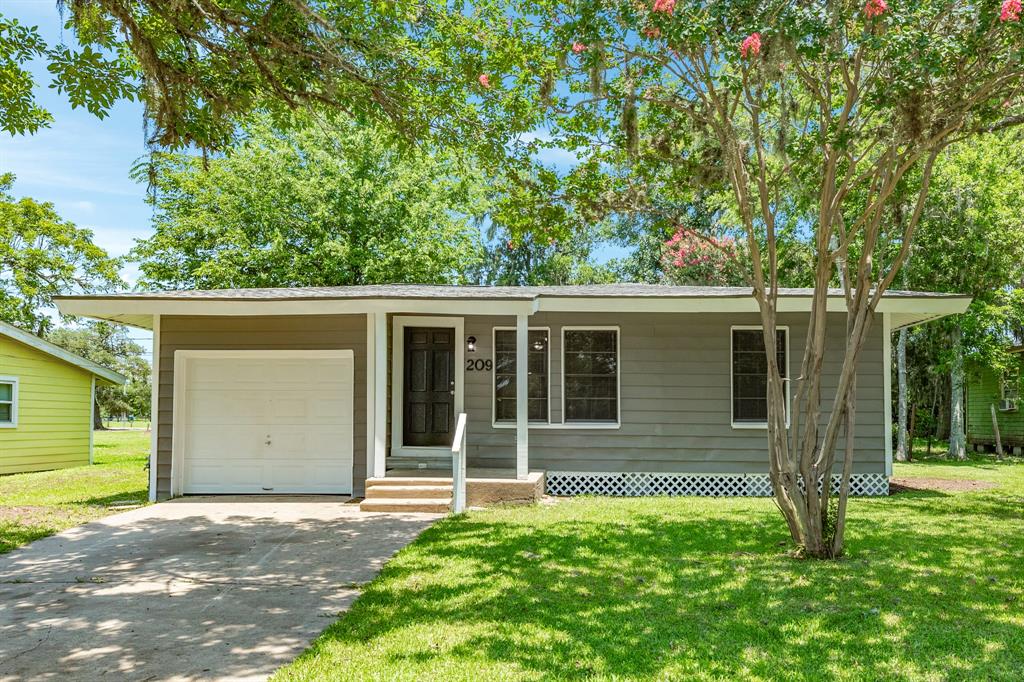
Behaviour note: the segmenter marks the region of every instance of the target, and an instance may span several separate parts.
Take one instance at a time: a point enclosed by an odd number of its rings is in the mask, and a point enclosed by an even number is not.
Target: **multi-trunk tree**
[[[876,319],[877,306],[905,262],[926,201],[936,158],[949,145],[988,130],[1021,123],[1024,34],[1015,0],[1004,3],[914,2],[692,2],[657,0],[653,3],[528,0],[517,3],[511,31],[521,34],[520,63],[481,44],[491,97],[534,87],[556,137],[579,155],[583,168],[601,164],[640,179],[654,170],[700,162],[718,168],[718,181],[728,188],[749,257],[749,281],[761,316],[768,362],[768,430],[770,474],[775,498],[796,543],[811,557],[834,557],[842,553],[856,419],[856,365]],[[779,225],[796,217],[809,235],[814,288],[803,357],[790,396],[776,360],[776,326],[780,281]],[[832,325],[841,325],[846,347],[835,388],[823,384],[826,333]],[[906,215],[898,217],[897,190],[908,173],[916,170],[922,179]],[[840,320],[826,313],[830,298],[839,297],[846,312]],[[835,471],[842,475],[835,491],[828,483]],[[838,270],[841,292],[829,292]]]

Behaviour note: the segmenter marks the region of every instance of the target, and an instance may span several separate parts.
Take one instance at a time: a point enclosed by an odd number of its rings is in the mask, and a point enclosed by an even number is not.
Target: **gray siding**
[[[157,492],[161,500],[169,495],[170,485],[174,355],[176,350],[215,350],[238,349],[256,350],[279,349],[351,349],[354,354],[354,493],[361,496],[365,480],[366,457],[366,317],[362,315],[324,315],[318,316],[231,317],[197,316],[169,316],[161,318],[158,438]]]
[[[767,453],[764,430],[734,429],[730,422],[730,326],[759,324],[757,314],[581,313],[540,313],[531,317],[530,327],[550,327],[551,412],[552,426],[530,429],[530,468],[558,471],[622,471],[698,473],[766,473]],[[163,317],[161,323],[157,490],[160,499],[169,495],[170,475],[174,351],[181,349],[351,349],[354,353],[354,494],[362,494],[365,477],[366,429],[366,318],[362,315],[263,317]],[[616,429],[561,428],[561,329],[565,326],[619,326],[621,426]],[[885,472],[882,329],[880,316],[876,321],[860,364],[856,442],[856,473]],[[492,427],[492,371],[466,371],[465,402],[469,420],[469,462],[470,466],[513,468],[515,429]],[[478,350],[466,359],[493,359],[493,327],[514,325],[514,317],[473,316],[465,318],[465,334],[477,337]],[[825,362],[825,393],[834,389],[842,355],[844,320],[835,314],[830,334],[831,349]],[[780,323],[790,327],[790,371],[796,375],[803,348],[806,314],[780,315]]]
[[[768,472],[765,430],[732,428],[730,402],[730,326],[759,324],[758,314],[572,313],[539,313],[531,317],[530,327],[550,327],[551,417],[554,427],[530,428],[530,467],[555,471],[616,471],[705,473]],[[557,428],[561,418],[561,326],[616,325],[620,327],[620,398],[621,426],[617,429]],[[885,471],[883,392],[882,323],[879,315],[859,365],[855,472],[880,473]],[[469,465],[512,468],[515,455],[514,429],[492,427],[492,372],[466,372],[466,408],[469,418]],[[465,333],[478,338],[477,358],[493,359],[493,327],[514,325],[514,317],[466,317]],[[824,389],[826,398],[835,388],[843,354],[844,317],[836,314],[831,321],[830,350],[826,359]],[[790,327],[790,375],[798,373],[806,331],[806,314],[781,315],[779,323]]]

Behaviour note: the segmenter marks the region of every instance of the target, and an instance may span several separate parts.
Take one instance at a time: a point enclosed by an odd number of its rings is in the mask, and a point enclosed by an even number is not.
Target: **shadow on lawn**
[[[780,518],[767,504],[741,506],[712,500],[704,507],[663,501],[580,500],[551,515],[502,511],[447,520],[426,531],[416,545],[389,564],[345,618],[327,630],[318,644],[370,645],[402,628],[465,626],[471,634],[449,647],[394,651],[383,645],[377,652],[397,665],[427,663],[446,657],[468,665],[482,657],[546,676],[559,677],[691,675],[820,679],[831,677],[880,678],[911,676],[1014,678],[1024,664],[1024,632],[1010,615],[1019,611],[1024,536],[1018,530],[996,540],[987,534],[996,524],[964,516],[965,510],[1019,522],[1022,513],[1008,499],[992,496],[962,504],[945,497],[914,493],[853,508],[848,557],[840,562],[799,561],[784,554],[789,543]]]

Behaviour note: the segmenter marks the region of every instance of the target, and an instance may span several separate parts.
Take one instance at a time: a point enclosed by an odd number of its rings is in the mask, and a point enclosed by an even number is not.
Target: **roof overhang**
[[[4,322],[0,322],[0,336],[4,336],[92,373],[97,377],[113,384],[122,385],[127,382],[127,377],[121,374],[64,349],[39,337]]]
[[[753,297],[748,294],[732,296],[525,296],[521,298],[454,298],[450,297],[352,298],[204,298],[118,295],[60,297],[55,301],[61,313],[106,320],[152,330],[154,316],[259,316],[388,313],[455,315],[512,315],[542,312],[652,312],[679,313],[744,313],[759,312]],[[972,298],[964,296],[904,295],[882,297],[877,312],[889,314],[892,329],[898,329],[966,311]],[[812,299],[811,295],[792,295],[779,297],[778,308],[779,313],[810,312]],[[829,297],[827,306],[830,312],[846,312],[845,302],[841,296]]]

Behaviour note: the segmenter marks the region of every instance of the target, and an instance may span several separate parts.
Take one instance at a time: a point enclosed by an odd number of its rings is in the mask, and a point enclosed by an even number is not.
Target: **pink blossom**
[[[885,0],[867,0],[867,1],[864,7],[864,13],[869,18],[874,18],[880,16],[889,10]]]
[[[488,74],[484,73],[479,75],[478,80],[481,85],[482,86],[487,89],[491,88],[490,80]]]
[[[755,57],[760,54],[762,44],[761,37],[759,32],[754,32],[742,41],[740,48],[742,58]]]
[[[577,41],[578,42],[574,42],[571,49],[574,54],[580,54],[585,51],[589,47],[587,45]]]
[[[661,12],[672,16],[674,11],[676,0],[655,0],[652,8],[654,12]]]
[[[1002,22],[1012,21],[1016,22],[1020,20],[1022,9],[1022,4],[1021,0],[1004,0],[1001,7],[1000,20]]]

